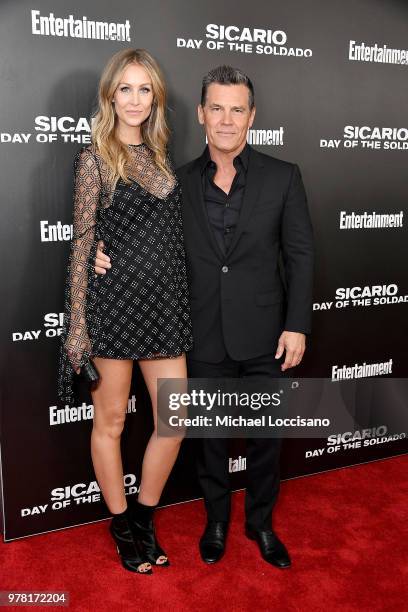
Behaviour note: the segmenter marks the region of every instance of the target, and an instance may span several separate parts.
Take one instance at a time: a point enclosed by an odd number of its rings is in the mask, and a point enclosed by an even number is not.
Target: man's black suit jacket
[[[225,348],[232,359],[240,361],[275,352],[280,334],[285,330],[310,334],[311,328],[313,274],[313,235],[305,191],[298,166],[261,153],[250,147],[245,193],[239,219],[230,248],[226,254],[222,253],[211,230],[204,201],[199,158],[181,167],[177,172],[183,191],[183,204],[182,209],[187,270],[189,282],[194,345],[190,358],[217,364],[225,357]]]

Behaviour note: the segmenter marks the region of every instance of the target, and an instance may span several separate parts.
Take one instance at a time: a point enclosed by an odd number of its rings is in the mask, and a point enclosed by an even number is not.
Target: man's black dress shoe
[[[272,530],[251,530],[246,527],[246,535],[248,538],[257,542],[263,559],[269,563],[281,569],[289,568],[291,565],[291,561],[287,549]]]
[[[224,553],[226,535],[228,527],[228,522],[218,521],[208,521],[204,532],[200,540],[199,547],[202,560],[207,563],[214,563],[220,560]]]

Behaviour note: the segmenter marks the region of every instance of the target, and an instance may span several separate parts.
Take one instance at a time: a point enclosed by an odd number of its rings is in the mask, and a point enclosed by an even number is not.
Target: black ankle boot
[[[153,517],[154,511],[157,506],[147,506],[136,500],[132,500],[130,507],[130,525],[133,531],[134,537],[139,540],[143,550],[144,556],[150,563],[156,566],[169,566],[170,564],[166,554],[159,544],[156,538]],[[164,562],[157,562],[160,556],[167,557]]]
[[[152,568],[144,569],[139,566],[149,562],[139,542],[134,536],[130,523],[130,516],[129,507],[122,513],[113,515],[109,530],[116,544],[117,551],[121,559],[123,567],[129,571],[146,574],[152,574]]]

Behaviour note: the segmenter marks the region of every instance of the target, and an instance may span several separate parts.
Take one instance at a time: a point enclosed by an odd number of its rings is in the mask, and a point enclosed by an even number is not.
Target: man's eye
[[[213,107],[212,110],[214,111],[218,111],[221,109],[218,107]]]
[[[240,113],[244,112],[243,111],[242,109],[235,109],[235,112]]]

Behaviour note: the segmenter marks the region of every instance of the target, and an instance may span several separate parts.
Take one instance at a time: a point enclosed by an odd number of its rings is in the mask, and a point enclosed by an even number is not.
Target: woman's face
[[[149,116],[151,111],[153,100],[153,89],[151,79],[145,68],[138,64],[131,64],[126,67],[122,74],[120,82],[113,96],[114,106],[119,121],[128,127],[139,127]]]

